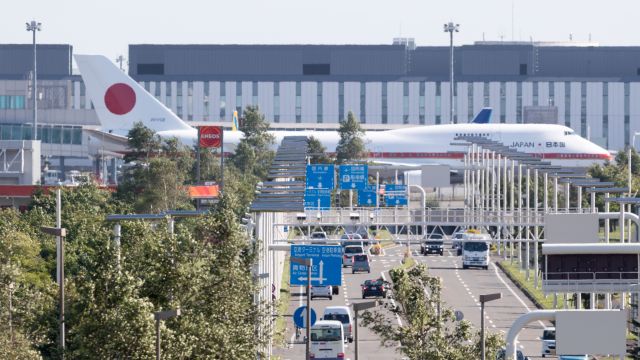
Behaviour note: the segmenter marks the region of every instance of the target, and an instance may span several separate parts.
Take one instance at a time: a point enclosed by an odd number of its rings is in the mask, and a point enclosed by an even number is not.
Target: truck
[[[487,234],[473,234],[473,236],[468,236],[461,245],[462,253],[462,257],[463,269],[467,269],[471,267],[479,267],[487,270],[489,266],[490,256],[490,243],[491,237]]]

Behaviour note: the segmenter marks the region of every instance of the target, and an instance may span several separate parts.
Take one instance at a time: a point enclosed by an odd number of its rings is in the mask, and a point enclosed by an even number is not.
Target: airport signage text
[[[312,259],[311,278],[311,286],[326,286],[328,285],[337,286],[341,285],[342,271],[342,246],[314,245],[291,245],[291,258]],[[290,262],[290,285],[299,285],[306,286],[308,280],[307,275],[307,266]]]
[[[361,165],[341,165],[339,168],[339,183],[340,189],[345,190],[364,190],[368,183],[368,165],[363,164]]]

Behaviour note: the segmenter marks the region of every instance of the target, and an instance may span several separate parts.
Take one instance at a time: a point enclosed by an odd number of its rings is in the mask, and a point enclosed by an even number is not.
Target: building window
[[[296,102],[295,107],[296,105],[295,112],[295,117],[296,123],[301,123],[301,82],[297,81],[299,82],[296,82]]]
[[[18,95],[0,95],[0,109],[25,109],[25,101],[26,97]]]
[[[242,117],[243,102],[242,101],[242,84],[240,81],[236,81],[236,101],[235,106],[236,104],[236,110],[238,113],[238,117]]]
[[[209,121],[209,101],[210,87],[210,83],[206,80],[203,85],[204,85],[203,109],[203,121]]]
[[[549,97],[547,102],[549,106],[554,106],[555,100],[555,88],[554,83],[549,83]]]
[[[187,91],[188,91],[187,98],[187,117],[188,121],[192,121],[193,119],[193,82],[189,80]]]
[[[323,86],[322,82],[317,82],[317,123],[322,123],[323,121],[323,97],[322,99],[323,93]]]
[[[258,104],[258,97],[259,93],[258,82],[254,81],[252,83],[252,105],[257,106]]]
[[[483,93],[483,105],[484,107],[488,107],[490,104],[490,96],[489,98],[490,92],[489,85],[491,85],[487,82],[484,82]]]
[[[220,119],[223,120],[226,118],[226,84],[223,80],[219,83],[220,101]]]
[[[605,143],[605,148],[609,149],[609,137],[608,139],[609,133],[609,122],[608,115],[609,111],[608,106],[608,83],[603,83],[603,101],[602,105],[603,113],[603,135]]]
[[[386,81],[382,83],[382,117],[381,121],[383,125],[388,123],[388,105],[387,98],[388,100],[387,91],[388,84]]]
[[[587,131],[586,110],[586,98],[587,87],[585,82],[581,82],[581,106],[580,110],[581,132],[581,136],[586,138],[587,136]]]
[[[517,123],[521,123],[523,122],[522,115],[522,82],[517,82],[517,91],[516,112],[516,121]]]
[[[344,120],[344,84],[343,82],[339,82],[339,120]]]
[[[182,86],[182,82],[178,82],[177,87],[176,107],[176,112],[178,117],[182,118],[183,108],[182,96],[183,96]]]
[[[500,123],[506,123],[506,85],[503,81],[500,84]]]
[[[473,83],[468,83],[467,86],[467,91],[468,113],[468,117],[467,122],[470,122],[474,117],[474,108],[473,99],[474,101],[473,92]]]
[[[527,75],[527,64],[520,64],[519,70],[519,74],[522,75]]]
[[[275,82],[274,85],[274,122],[276,123],[280,122],[280,82]]]
[[[165,84],[166,88],[165,105],[169,108],[171,108],[172,104],[172,82],[166,82]]]
[[[441,82],[436,82],[436,91],[435,110],[436,116],[435,123],[437,124],[441,124],[441,97],[442,99],[441,92]]]
[[[408,124],[409,122],[409,83],[404,81],[403,86],[403,124]]]
[[[570,127],[570,119],[571,99],[570,92],[571,88],[570,86],[570,82],[565,82],[565,126]]]
[[[630,85],[627,81],[624,84],[624,133],[626,134],[625,139],[625,146],[629,146],[630,142],[630,136],[629,138],[630,132]]]
[[[360,119],[361,123],[366,123],[366,83],[364,82],[360,82]]]
[[[420,81],[419,86],[419,123],[423,125],[426,123],[425,120],[425,83]]]
[[[539,102],[539,82],[535,81],[537,82],[533,82],[533,100],[532,105],[537,106],[541,105]]]

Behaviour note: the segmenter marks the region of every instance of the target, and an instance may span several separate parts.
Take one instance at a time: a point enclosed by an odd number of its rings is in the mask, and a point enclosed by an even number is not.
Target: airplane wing
[[[104,154],[108,153],[113,154],[123,154],[130,151],[128,144],[128,138],[124,136],[114,134],[94,129],[85,129],[82,130],[90,136],[89,150],[93,154]]]

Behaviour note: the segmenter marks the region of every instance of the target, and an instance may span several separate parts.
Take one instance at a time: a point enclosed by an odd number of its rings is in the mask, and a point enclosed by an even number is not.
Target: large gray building
[[[351,110],[369,128],[398,127],[449,122],[449,47],[416,47],[412,39],[399,39],[390,45],[129,45],[129,74],[180,117],[189,122],[230,122],[233,111],[257,104],[276,128],[331,128]],[[629,144],[632,134],[640,130],[640,47],[603,47],[596,44],[481,42],[454,48],[456,84],[454,90],[455,122],[468,122],[483,106],[494,108],[493,122],[516,123],[531,121],[527,111],[533,107],[551,107],[555,122],[568,125],[584,136],[613,150],[618,150]],[[82,79],[72,73],[72,47],[68,45],[41,45],[39,53],[39,81],[43,151],[69,155],[86,153],[88,138],[78,135],[79,126],[98,126],[90,101],[86,101]],[[29,72],[32,59],[30,45],[0,45],[0,138],[26,137],[31,123]],[[72,145],[82,145],[75,151]],[[47,141],[55,146],[47,148]]]

